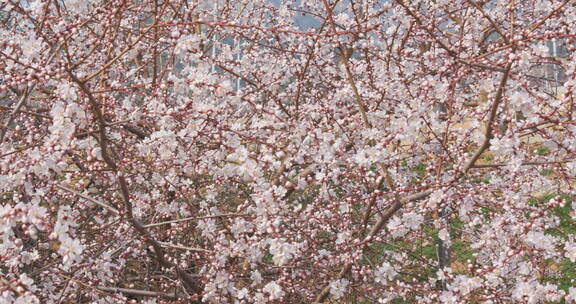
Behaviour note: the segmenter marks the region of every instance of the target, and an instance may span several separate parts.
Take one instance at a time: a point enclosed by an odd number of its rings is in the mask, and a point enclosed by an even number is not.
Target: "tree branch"
[[[493,136],[493,132],[492,125],[496,117],[497,110],[502,100],[504,91],[512,65],[511,61],[507,66],[499,85],[498,90],[496,94],[495,99],[491,107],[487,123],[486,124],[485,138],[481,146],[477,150],[469,161],[464,167],[461,175],[465,175],[466,173],[475,163],[478,160],[482,153],[490,147],[490,141]]]

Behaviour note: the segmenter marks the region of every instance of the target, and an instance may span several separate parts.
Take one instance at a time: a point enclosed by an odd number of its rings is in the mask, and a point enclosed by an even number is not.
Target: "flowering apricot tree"
[[[576,173],[576,122],[573,117],[576,58],[576,2],[568,0],[409,0],[242,0],[0,0],[0,303],[324,303],[532,303],[576,301],[575,281],[557,269],[576,266],[576,226],[571,202]]]

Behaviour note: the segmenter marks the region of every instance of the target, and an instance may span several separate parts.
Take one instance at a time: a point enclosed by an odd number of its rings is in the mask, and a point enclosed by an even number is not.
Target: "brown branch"
[[[565,6],[573,0],[567,0],[565,1],[555,9],[553,10],[546,16],[540,20],[528,26],[528,30],[531,32],[537,29],[555,14]]]
[[[255,92],[262,91],[264,91],[267,95],[271,93],[266,89],[265,90],[266,85],[258,85],[257,83],[242,75],[233,71],[233,70],[228,68],[221,64],[217,63],[214,64],[219,67],[226,72],[237,78],[238,78],[255,88]],[[286,108],[279,99],[271,94],[272,96],[271,97],[278,106],[279,106],[283,113],[285,113],[288,117],[292,117]]]
[[[16,113],[20,111],[25,104],[30,95],[36,86],[36,82],[31,86],[26,88],[24,93],[20,100],[16,106],[12,111],[5,126],[0,132],[0,145],[4,141],[6,133],[14,119]],[[47,60],[46,66],[53,60],[60,49],[65,44],[61,44],[58,46],[53,48],[52,53]]]
[[[370,201],[364,214],[362,221],[361,230],[365,230],[368,224],[368,222],[370,218],[372,209],[375,204],[377,196],[375,194]],[[385,179],[384,176],[380,176],[377,181],[377,185],[376,190],[380,189],[381,188],[383,184]]]
[[[4,140],[5,136],[7,132],[15,118],[15,114],[21,110],[35,86],[35,84],[30,87],[27,87],[23,95],[20,99],[18,103],[15,107],[10,114],[8,119],[6,123],[0,132],[0,145]]]
[[[316,44],[320,38],[318,35],[314,40],[310,51],[307,57],[305,64],[303,68],[300,72],[298,76],[297,90],[295,100],[295,114],[296,120],[299,116],[300,101],[301,97],[303,84],[302,83],[304,79],[310,64],[315,53],[315,48]],[[326,24],[326,20],[324,19],[318,31],[320,33],[322,32]],[[333,5],[336,5],[337,1],[336,3]]]
[[[139,296],[152,297],[159,297],[169,299],[177,299],[177,295],[176,294],[172,294],[142,290],[122,288],[112,287],[100,286],[96,287],[96,288],[102,291],[114,293],[121,293],[129,295]]]
[[[168,225],[178,223],[203,219],[217,218],[232,217],[247,217],[251,215],[247,214],[235,213],[230,213],[228,214],[224,214],[207,216],[195,217],[188,217],[180,219],[173,220],[155,223],[144,225],[145,228],[155,227],[164,225]]]
[[[148,137],[150,135],[137,126],[132,124],[127,124],[123,126],[126,130],[135,135],[140,139],[144,139]]]
[[[507,65],[507,66],[498,88],[494,101],[491,107],[490,112],[486,126],[485,136],[484,140],[482,144],[477,150],[469,161],[465,166],[461,174],[458,178],[465,174],[475,163],[478,160],[482,153],[490,147],[490,141],[493,136],[493,132],[492,125],[495,120],[498,108],[503,98],[503,94],[510,72],[512,66],[512,62]]]
[[[572,0],[565,0],[567,1],[563,2],[560,6],[553,10],[546,16],[530,25],[525,29],[529,32],[533,32],[537,29],[561,9]],[[498,48],[497,48],[493,50],[482,54],[474,58],[475,60],[479,60],[483,58],[487,57],[496,53],[515,46],[514,44],[508,44]],[[501,42],[499,41],[503,38],[500,38],[495,41],[495,43]]]
[[[574,160],[559,160],[557,161],[542,161],[522,162],[521,164],[522,166],[539,165],[547,165],[560,164],[572,162],[576,161]],[[504,164],[500,163],[502,164],[482,164],[474,165],[470,168],[472,169],[491,168],[493,168],[509,166],[509,164]]]
[[[403,205],[408,202],[422,199],[428,196],[431,192],[430,190],[427,190],[405,197],[401,199],[396,199],[393,205],[389,207],[387,211],[381,215],[364,240],[361,251],[364,251],[368,246],[370,240],[375,236]],[[330,286],[325,286],[321,292],[317,296],[314,303],[321,303],[325,301],[329,294],[330,290]],[[341,279],[352,269],[353,263],[351,262],[347,262],[338,274],[337,279]]]
[[[500,28],[496,22],[484,11],[484,9],[473,0],[466,0],[466,1],[480,11],[483,16],[488,20],[496,32],[498,32],[503,39],[507,44],[510,44],[510,40],[508,38]]]
[[[144,240],[152,247],[158,262],[162,267],[175,269],[178,276],[187,288],[197,293],[201,293],[202,287],[198,286],[194,277],[182,270],[175,264],[166,259],[164,251],[161,244],[155,240],[148,230],[134,217],[127,183],[123,173],[119,169],[115,162],[108,153],[107,140],[105,131],[106,125],[100,105],[95,98],[84,82],[80,80],[68,69],[68,74],[86,95],[92,108],[93,115],[95,116],[99,126],[99,144],[101,148],[102,157],[107,165],[116,173],[121,192],[121,196],[124,204],[124,215],[126,219]]]
[[[17,112],[27,114],[36,117],[51,120],[53,119],[49,116],[41,114],[37,112],[31,111],[21,110],[23,109],[17,110],[16,108],[12,108],[0,105],[0,110]]]
[[[120,213],[117,209],[99,201],[81,193],[74,190],[65,186],[60,185],[56,185],[56,187],[76,195],[84,199],[102,207],[110,211],[115,215],[119,215]]]
[[[111,60],[105,64],[97,71],[88,76],[81,80],[85,83],[89,81],[107,69],[113,64],[120,59],[137,44],[139,43],[141,39],[145,37],[145,36],[150,30],[156,26],[157,19],[156,21],[155,19],[155,23],[146,29],[144,31],[138,38],[115,57]]]
[[[457,59],[458,62],[474,67],[482,69],[484,69],[502,73],[506,72],[506,69],[501,67],[488,65],[484,64],[470,62],[466,60],[462,59]]]
[[[484,151],[490,146],[489,142],[492,137],[492,124],[495,120],[498,107],[502,100],[503,94],[511,68],[512,64],[511,62],[507,66],[496,95],[495,100],[491,108],[486,131],[484,143],[482,145],[476,152],[472,158],[467,164],[462,174],[456,176],[455,180],[460,179],[470,168]],[[426,198],[432,191],[430,190],[426,190],[400,199],[396,193],[395,200],[392,206],[389,207],[385,213],[381,214],[378,220],[374,225],[364,240],[362,247],[362,252],[368,246],[369,242],[385,225],[403,205],[405,203]],[[315,299],[315,303],[321,303],[325,301],[329,294],[330,290],[330,286],[325,286]],[[342,268],[337,277],[337,279],[341,279],[351,270],[353,263],[349,262]],[[386,181],[394,191],[395,186],[388,172],[386,170]]]
[[[366,113],[366,108],[363,102],[353,77],[350,66],[349,61],[350,56],[352,51],[346,52],[344,47],[338,40],[337,44],[342,58],[342,62],[344,65],[347,77],[348,82],[352,88],[354,94],[355,100],[358,106],[362,116],[362,118],[366,126],[370,128],[371,126]],[[332,9],[327,2],[327,0],[322,0],[323,3],[327,12],[327,17],[331,24],[333,32],[337,32],[336,26],[333,17],[333,13]]]
[[[396,0],[396,2],[402,6],[406,11],[415,21],[420,27],[421,28],[425,30],[430,36],[432,38],[440,45],[440,47],[447,51],[450,56],[456,57],[456,53],[443,41],[438,38],[436,34],[432,32],[432,30],[423,24],[421,20],[416,14],[416,13],[411,10],[402,0]]]
[[[197,252],[213,253],[214,251],[201,248],[196,248],[180,245],[173,244],[166,242],[158,242],[161,246],[188,251]]]
[[[39,147],[42,145],[38,144],[37,145],[33,145],[18,149],[14,150],[15,151],[8,152],[4,154],[0,155],[0,159],[10,155],[22,152],[32,148]]]

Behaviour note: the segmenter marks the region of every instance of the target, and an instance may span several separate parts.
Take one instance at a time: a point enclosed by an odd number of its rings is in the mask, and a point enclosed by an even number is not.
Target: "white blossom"
[[[286,242],[281,239],[273,239],[270,244],[270,252],[273,256],[273,261],[275,265],[282,266],[287,264],[297,253],[297,245]]]
[[[63,261],[65,265],[70,265],[78,261],[83,250],[83,247],[80,240],[67,237],[63,237],[60,241],[61,241],[58,252],[63,256]]]
[[[273,281],[265,285],[263,289],[262,288],[263,292],[268,293],[271,300],[274,300],[282,298],[285,294],[280,285]]]
[[[565,244],[564,248],[566,251],[564,255],[567,258],[571,261],[574,262],[576,262],[576,242],[572,241],[567,241]]]
[[[339,299],[343,297],[346,292],[348,286],[350,282],[346,279],[339,279],[341,280],[337,280],[330,282],[329,286],[330,288],[330,293],[335,299]]]
[[[381,266],[374,271],[375,280],[377,283],[384,284],[393,280],[397,273],[393,266],[390,263],[384,262]]]

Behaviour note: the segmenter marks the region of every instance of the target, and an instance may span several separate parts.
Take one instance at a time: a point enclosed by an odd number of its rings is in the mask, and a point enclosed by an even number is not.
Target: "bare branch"
[[[116,293],[121,293],[129,295],[137,296],[152,297],[157,297],[169,299],[176,299],[178,298],[176,294],[172,294],[166,293],[143,290],[123,288],[111,287],[102,286],[98,286],[97,289],[107,292]]]
[[[144,225],[145,228],[155,227],[164,225],[168,225],[178,223],[189,221],[193,221],[197,220],[214,218],[233,217],[244,217],[251,216],[248,214],[231,213],[229,214],[225,214],[208,216],[194,217],[188,217],[180,219],[173,220],[155,223]]]
[[[74,194],[86,200],[106,209],[116,215],[120,215],[120,213],[117,209],[90,197],[74,190],[65,186],[61,185],[55,185],[56,187]]]

